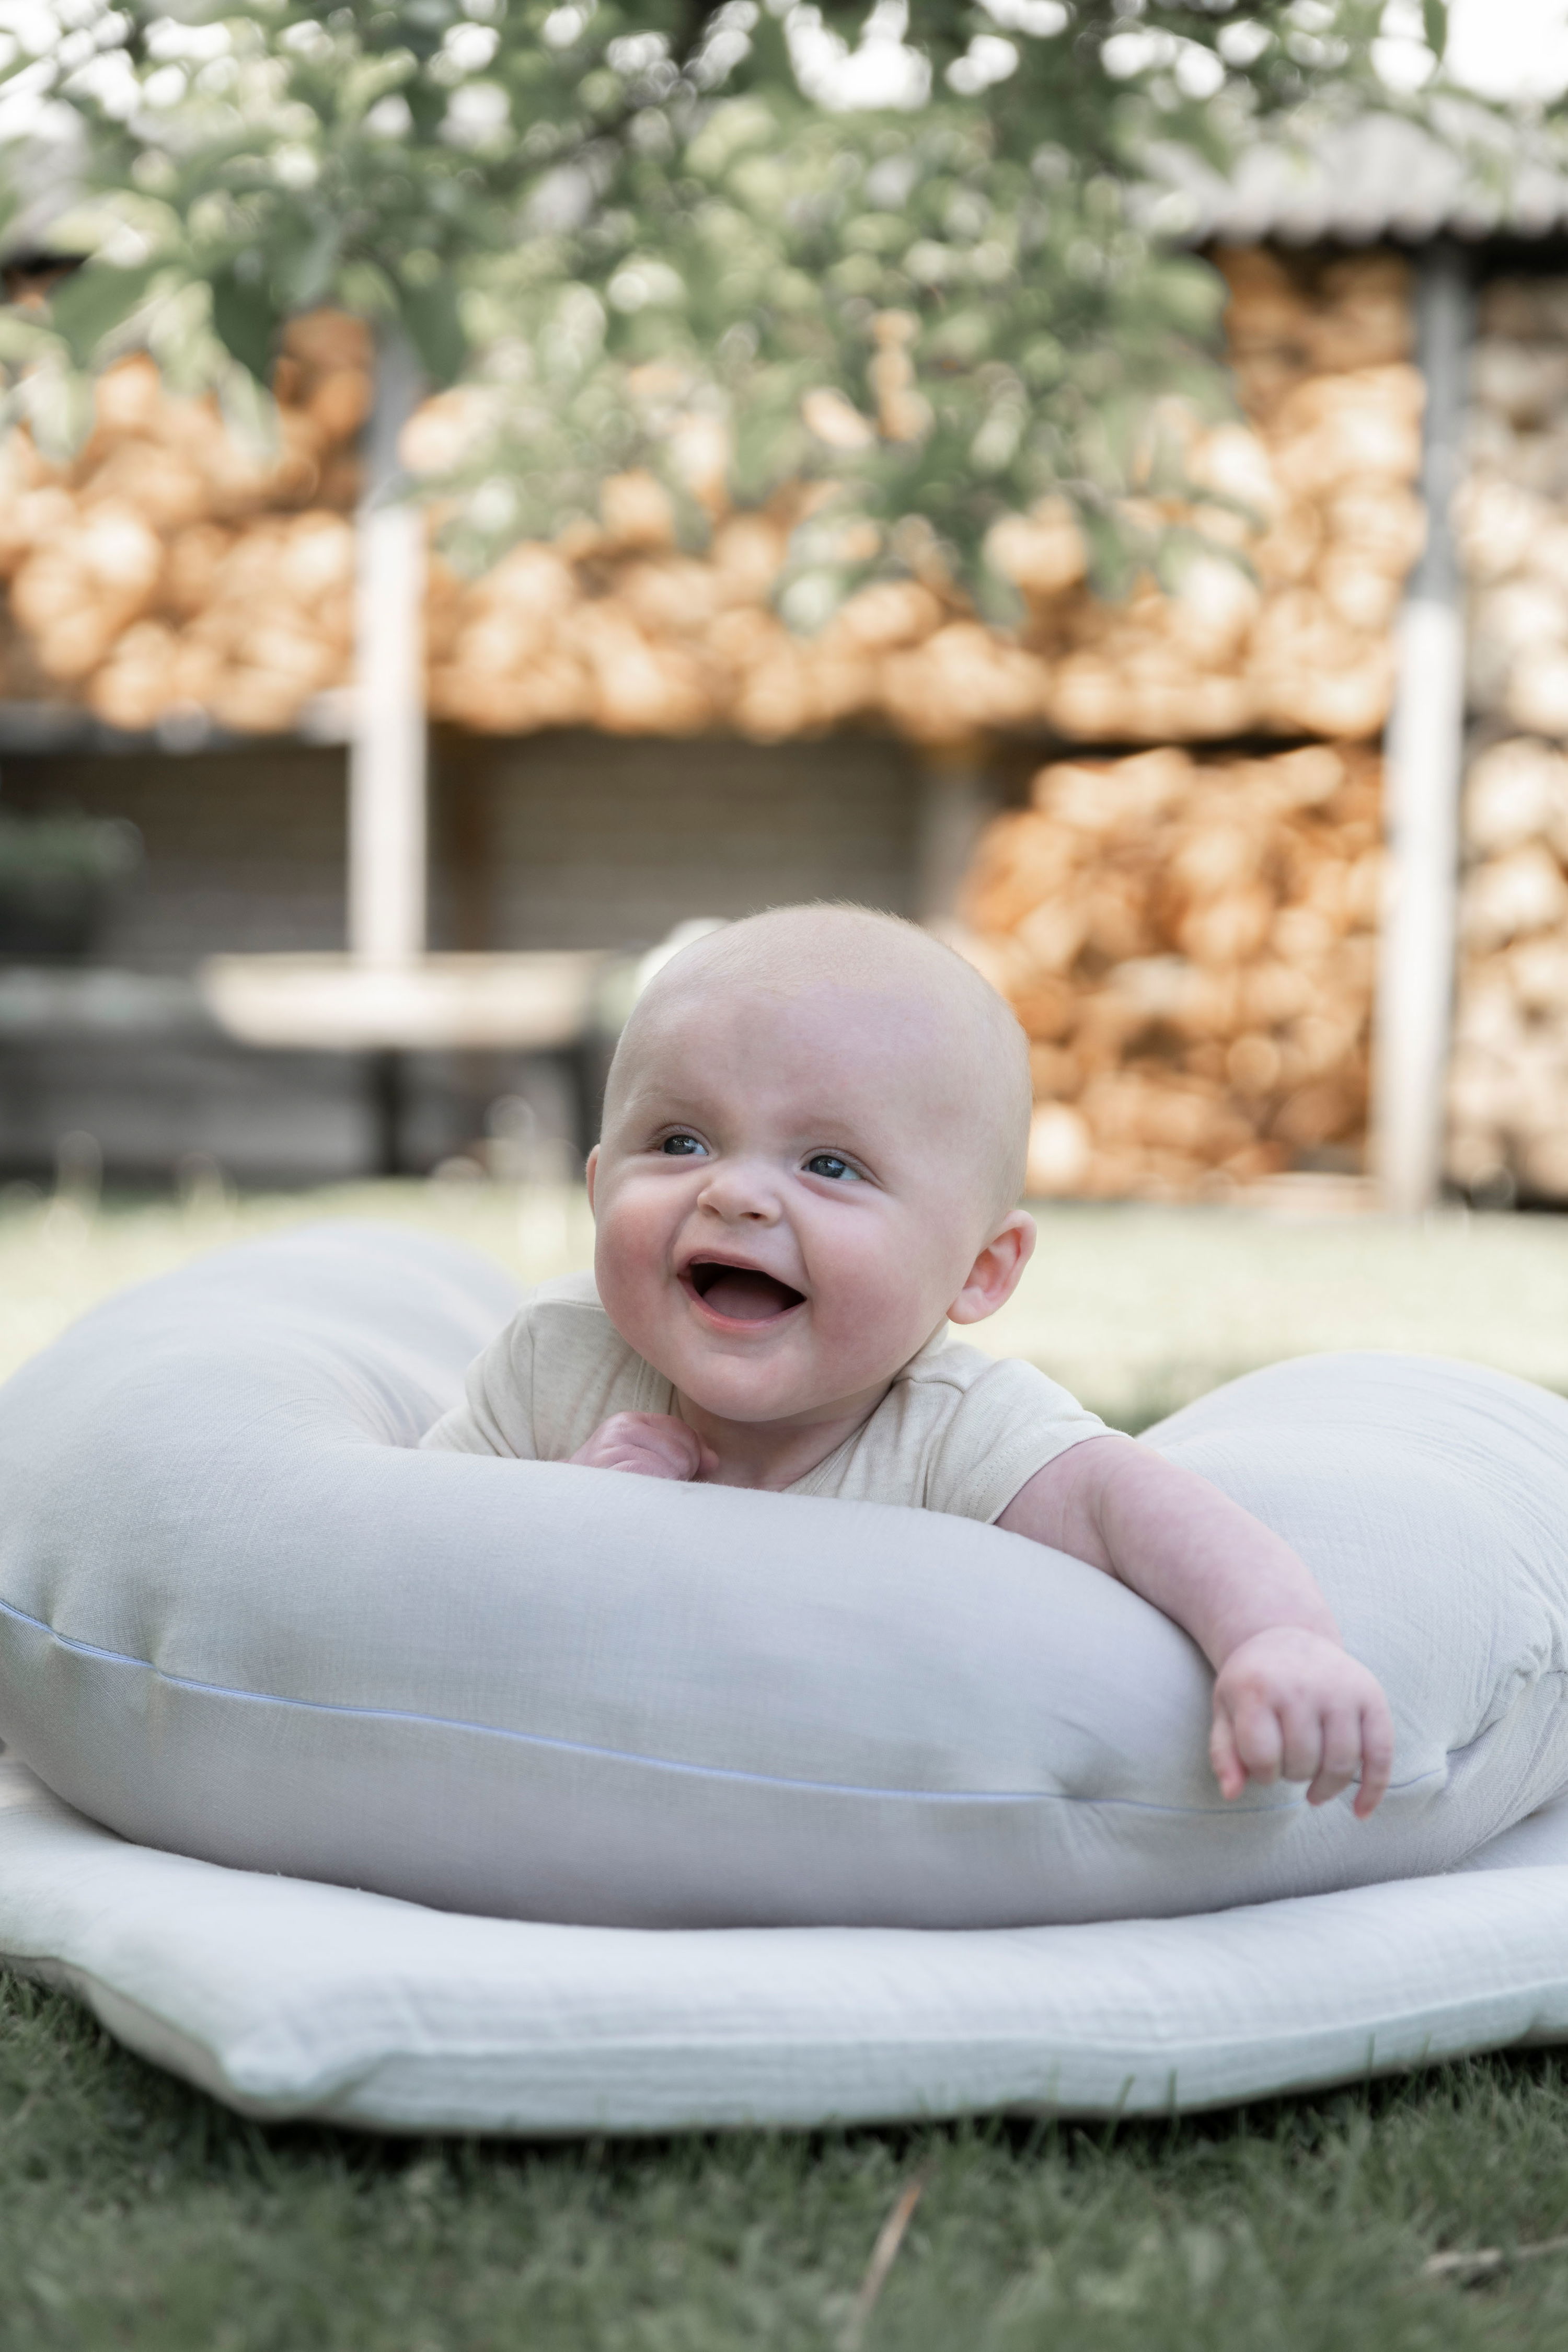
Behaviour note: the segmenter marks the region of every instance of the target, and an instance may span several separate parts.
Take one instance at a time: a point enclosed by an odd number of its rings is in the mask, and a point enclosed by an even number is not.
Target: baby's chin
[[[809,1311],[778,1318],[774,1329],[756,1323],[742,1335],[710,1333],[694,1328],[684,1312],[672,1319],[653,1316],[613,1319],[622,1338],[675,1389],[682,1401],[721,1421],[746,1425],[797,1423],[861,1406],[868,1412],[923,1342],[925,1335],[879,1361],[857,1360],[839,1347],[814,1345]]]
[[[688,1370],[685,1374],[677,1369],[665,1372],[684,1401],[716,1419],[738,1424],[758,1425],[791,1422],[830,1406],[833,1401],[826,1385],[750,1381],[743,1382],[712,1379]]]
[[[839,1413],[859,1399],[868,1411],[902,1367],[894,1363],[883,1375],[869,1374],[847,1392],[841,1370],[836,1378],[783,1363],[712,1364],[688,1359],[659,1367],[685,1402],[717,1419],[737,1424],[796,1423]]]

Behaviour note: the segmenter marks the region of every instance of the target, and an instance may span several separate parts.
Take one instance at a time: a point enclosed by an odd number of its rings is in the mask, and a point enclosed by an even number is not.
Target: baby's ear
[[[590,1151],[585,1165],[585,1180],[589,1203],[591,1214],[593,1208],[597,1166],[600,1155],[600,1146],[596,1143]]]
[[[947,1320],[960,1324],[975,1323],[988,1318],[1000,1308],[1012,1295],[1033,1252],[1038,1236],[1035,1220],[1021,1209],[1011,1213],[977,1257],[962,1289],[947,1311]]]

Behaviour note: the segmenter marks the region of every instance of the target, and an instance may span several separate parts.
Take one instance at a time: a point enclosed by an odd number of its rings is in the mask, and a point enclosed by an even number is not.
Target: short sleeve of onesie
[[[1076,1443],[1108,1433],[1104,1423],[1033,1365],[1009,1359],[996,1360],[940,1333],[905,1367],[867,1423],[789,1491],[904,1503],[988,1522],[996,1519],[1031,1476]]]
[[[1035,1367],[951,1341],[943,1331],[936,1336],[896,1377],[876,1410],[823,1461],[785,1490],[795,1494],[902,1504],[989,1521],[997,1517],[1031,1475],[1071,1445],[1105,1433],[1105,1424]],[[543,1284],[468,1369],[465,1399],[425,1434],[423,1447],[528,1460],[568,1461],[603,1421],[621,1412],[674,1412],[677,1405],[671,1384],[622,1339],[601,1306],[591,1276],[581,1273]]]
[[[423,1448],[549,1461],[568,1460],[603,1421],[621,1412],[672,1412],[675,1407],[671,1385],[622,1340],[601,1308],[591,1275],[578,1274],[548,1281],[531,1293],[517,1314],[467,1369],[465,1400],[436,1423],[422,1440]]]

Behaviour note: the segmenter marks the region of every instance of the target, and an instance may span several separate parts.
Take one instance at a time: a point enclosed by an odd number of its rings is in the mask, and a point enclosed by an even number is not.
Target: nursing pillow
[[[58,1801],[143,1849],[497,1918],[659,1929],[838,1927],[972,1929],[1196,1913],[1446,1871],[1567,1790],[1568,1404],[1519,1381],[1467,1365],[1380,1356],[1315,1358],[1250,1376],[1174,1416],[1145,1441],[1211,1478],[1298,1546],[1322,1581],[1352,1647],[1383,1680],[1397,1725],[1394,1787],[1370,1824],[1282,1787],[1222,1803],[1207,1763],[1209,1673],[1180,1630],[1112,1579],[1018,1537],[934,1514],[416,1450],[515,1295],[497,1268],[451,1245],[390,1228],[333,1224],[220,1255],[102,1305],[0,1390],[0,1739]]]

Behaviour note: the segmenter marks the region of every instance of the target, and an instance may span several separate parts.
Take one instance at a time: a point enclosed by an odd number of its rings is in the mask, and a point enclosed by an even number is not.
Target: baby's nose
[[[764,1172],[733,1164],[716,1169],[700,1197],[703,1205],[728,1221],[776,1222],[779,1213],[776,1190],[767,1181]]]

